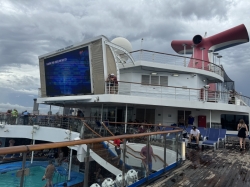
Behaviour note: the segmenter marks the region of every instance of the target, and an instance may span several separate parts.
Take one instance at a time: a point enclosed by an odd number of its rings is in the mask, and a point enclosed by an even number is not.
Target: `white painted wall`
[[[38,130],[37,129],[33,129],[33,126],[21,125],[5,125],[4,128],[0,128],[0,137],[6,137],[21,138],[25,138],[39,140],[47,141],[52,142],[61,142],[66,141],[73,140],[78,137],[79,137],[79,133],[75,132],[71,132],[71,134],[68,133],[70,132],[69,130],[51,127],[44,127],[40,126]],[[32,134],[33,130],[34,132],[32,136]]]

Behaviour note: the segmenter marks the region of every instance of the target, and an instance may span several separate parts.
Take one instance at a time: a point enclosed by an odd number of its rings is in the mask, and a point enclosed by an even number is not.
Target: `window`
[[[168,86],[168,76],[160,76],[160,85],[164,86]]]
[[[150,76],[148,75],[142,75],[142,78],[141,83],[144,84],[150,84]]]
[[[154,85],[159,85],[159,76],[151,76],[151,84]]]
[[[141,83],[145,85],[151,84],[153,85],[157,85],[168,86],[168,76],[154,76],[146,75],[142,75],[141,78]]]

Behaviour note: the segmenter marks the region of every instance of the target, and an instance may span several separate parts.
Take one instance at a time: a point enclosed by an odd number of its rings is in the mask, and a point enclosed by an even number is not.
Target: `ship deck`
[[[249,139],[247,142],[246,150],[240,151],[239,146],[238,139],[233,139],[235,140],[228,141],[225,148],[220,148],[214,151],[211,149],[206,149],[202,151],[195,149],[190,148],[186,150],[187,154],[187,159],[177,168],[165,174],[155,181],[143,186],[154,187],[161,187],[165,186],[172,187],[220,187],[226,186],[227,187],[233,187],[237,186],[246,187],[250,186],[250,158]]]

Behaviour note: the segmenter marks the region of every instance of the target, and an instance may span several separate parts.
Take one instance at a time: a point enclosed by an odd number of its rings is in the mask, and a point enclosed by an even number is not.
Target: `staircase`
[[[117,164],[117,160],[112,160],[112,159],[114,156],[109,153],[108,149],[106,149],[102,143],[94,143],[91,148],[93,151],[107,162],[117,168],[121,170],[122,170],[122,166],[121,163],[118,167]]]

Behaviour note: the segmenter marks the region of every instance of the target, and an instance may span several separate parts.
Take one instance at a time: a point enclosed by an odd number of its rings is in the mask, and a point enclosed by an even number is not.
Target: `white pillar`
[[[103,105],[102,103],[101,112],[101,123],[103,120]]]
[[[70,149],[70,157],[69,166],[68,177],[68,181],[70,181],[71,172],[72,162],[72,149]]]
[[[223,58],[221,57],[223,56],[219,55],[216,57],[219,58],[219,67],[220,65],[220,58]]]
[[[126,104],[125,117],[125,132],[126,134],[127,126],[127,104]]]
[[[192,47],[193,51],[193,69],[195,66],[194,52],[195,53],[194,51],[195,45],[190,46]]]
[[[34,153],[34,151],[32,151],[31,160],[31,165],[33,163]],[[33,138],[33,146],[35,144],[35,140]]]
[[[202,68],[204,71],[204,49],[206,49],[202,47],[202,48],[199,49],[202,50]]]
[[[212,63],[216,64],[216,56],[220,54],[218,53],[213,53],[214,58],[214,62]]]
[[[210,111],[210,129],[211,127],[211,109]]]
[[[184,55],[186,55],[186,44],[183,44],[184,50]],[[184,67],[186,67],[186,58],[184,56]]]

